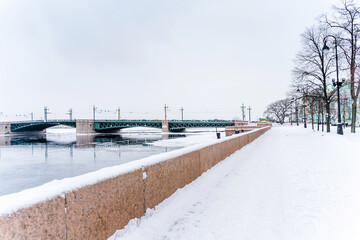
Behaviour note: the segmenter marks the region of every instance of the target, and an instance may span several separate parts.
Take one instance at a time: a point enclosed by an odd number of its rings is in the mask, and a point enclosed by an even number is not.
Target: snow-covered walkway
[[[123,230],[117,231],[111,239],[124,240],[160,239],[165,240],[193,240],[223,239],[246,240],[295,240],[299,239],[308,240],[360,240],[360,133],[349,135],[339,136],[333,133],[325,134],[294,126],[275,127],[264,135],[217,165],[192,183],[181,189],[154,209],[148,210],[145,216],[131,221]]]

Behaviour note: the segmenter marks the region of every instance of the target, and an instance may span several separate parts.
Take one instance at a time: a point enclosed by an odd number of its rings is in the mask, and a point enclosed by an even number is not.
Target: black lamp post
[[[337,76],[336,83],[334,79],[333,81],[333,85],[334,87],[337,86],[337,93],[338,111],[338,119],[337,130],[337,134],[343,135],[343,132],[341,120],[340,101],[340,88],[342,84],[342,82],[339,82],[339,78],[338,61],[337,45],[338,45],[336,36],[330,35],[329,35],[324,38],[324,46],[322,50],[325,53],[329,51],[330,49],[326,44],[326,40],[328,37],[332,37],[334,40],[335,49],[336,67],[336,74]]]
[[[295,110],[296,118],[296,122],[297,126],[299,126],[298,115],[298,108],[297,99],[299,98],[293,98],[295,105]]]
[[[295,101],[296,115],[296,121],[298,127],[299,125],[298,112],[298,107],[296,99]]]
[[[306,119],[307,121],[306,114],[306,106],[307,105],[303,104],[303,114],[304,124],[304,128],[307,128],[307,126]]]
[[[295,99],[295,103],[296,117],[296,121],[298,127],[299,125],[298,110],[298,104],[297,100],[301,98],[302,97],[296,97]],[[296,94],[299,95],[297,94],[301,92],[299,88],[296,90]]]

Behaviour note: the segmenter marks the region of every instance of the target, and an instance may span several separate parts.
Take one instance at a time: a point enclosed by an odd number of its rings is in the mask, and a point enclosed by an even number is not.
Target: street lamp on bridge
[[[242,116],[244,122],[245,120],[245,111],[246,107],[243,103],[241,107],[242,111]]]
[[[71,107],[67,113],[69,116],[70,121],[72,121],[73,111]]]
[[[165,104],[164,108],[165,116],[165,120],[167,120],[167,112],[170,111],[168,106]]]
[[[183,122],[183,114],[184,108],[182,107],[180,108],[181,114],[181,119]]]
[[[44,120],[46,123],[47,119],[49,113],[50,115],[49,109],[46,105],[44,108]]]

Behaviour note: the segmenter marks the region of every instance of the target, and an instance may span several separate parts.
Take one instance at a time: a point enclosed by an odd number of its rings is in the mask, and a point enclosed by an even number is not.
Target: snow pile
[[[309,129],[294,126],[273,128],[272,130],[215,166],[193,182],[177,192],[153,209],[149,209],[144,217],[132,220],[125,228],[116,232],[110,239],[114,240],[161,239],[174,239],[178,240],[197,239],[215,240],[222,239],[301,240],[356,240],[360,239],[360,171],[359,150],[360,134],[340,136],[333,133],[329,134],[313,132]]]

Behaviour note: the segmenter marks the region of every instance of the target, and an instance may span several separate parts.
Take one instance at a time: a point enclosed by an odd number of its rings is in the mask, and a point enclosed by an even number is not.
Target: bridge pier
[[[0,136],[0,146],[10,146],[11,144],[11,137],[7,136]]]
[[[12,133],[11,130],[11,123],[9,122],[0,122],[0,135],[10,134]]]
[[[76,133],[79,134],[92,134],[97,132],[94,129],[94,120],[81,119],[77,119],[79,120],[76,120]]]
[[[167,133],[170,132],[169,127],[169,121],[167,120],[162,120],[162,131],[163,133]]]
[[[243,126],[248,125],[249,122],[248,121],[236,120],[235,121],[234,125],[235,127],[239,127]]]
[[[76,138],[76,147],[79,148],[87,148],[94,147],[94,145],[95,135],[77,135]]]

